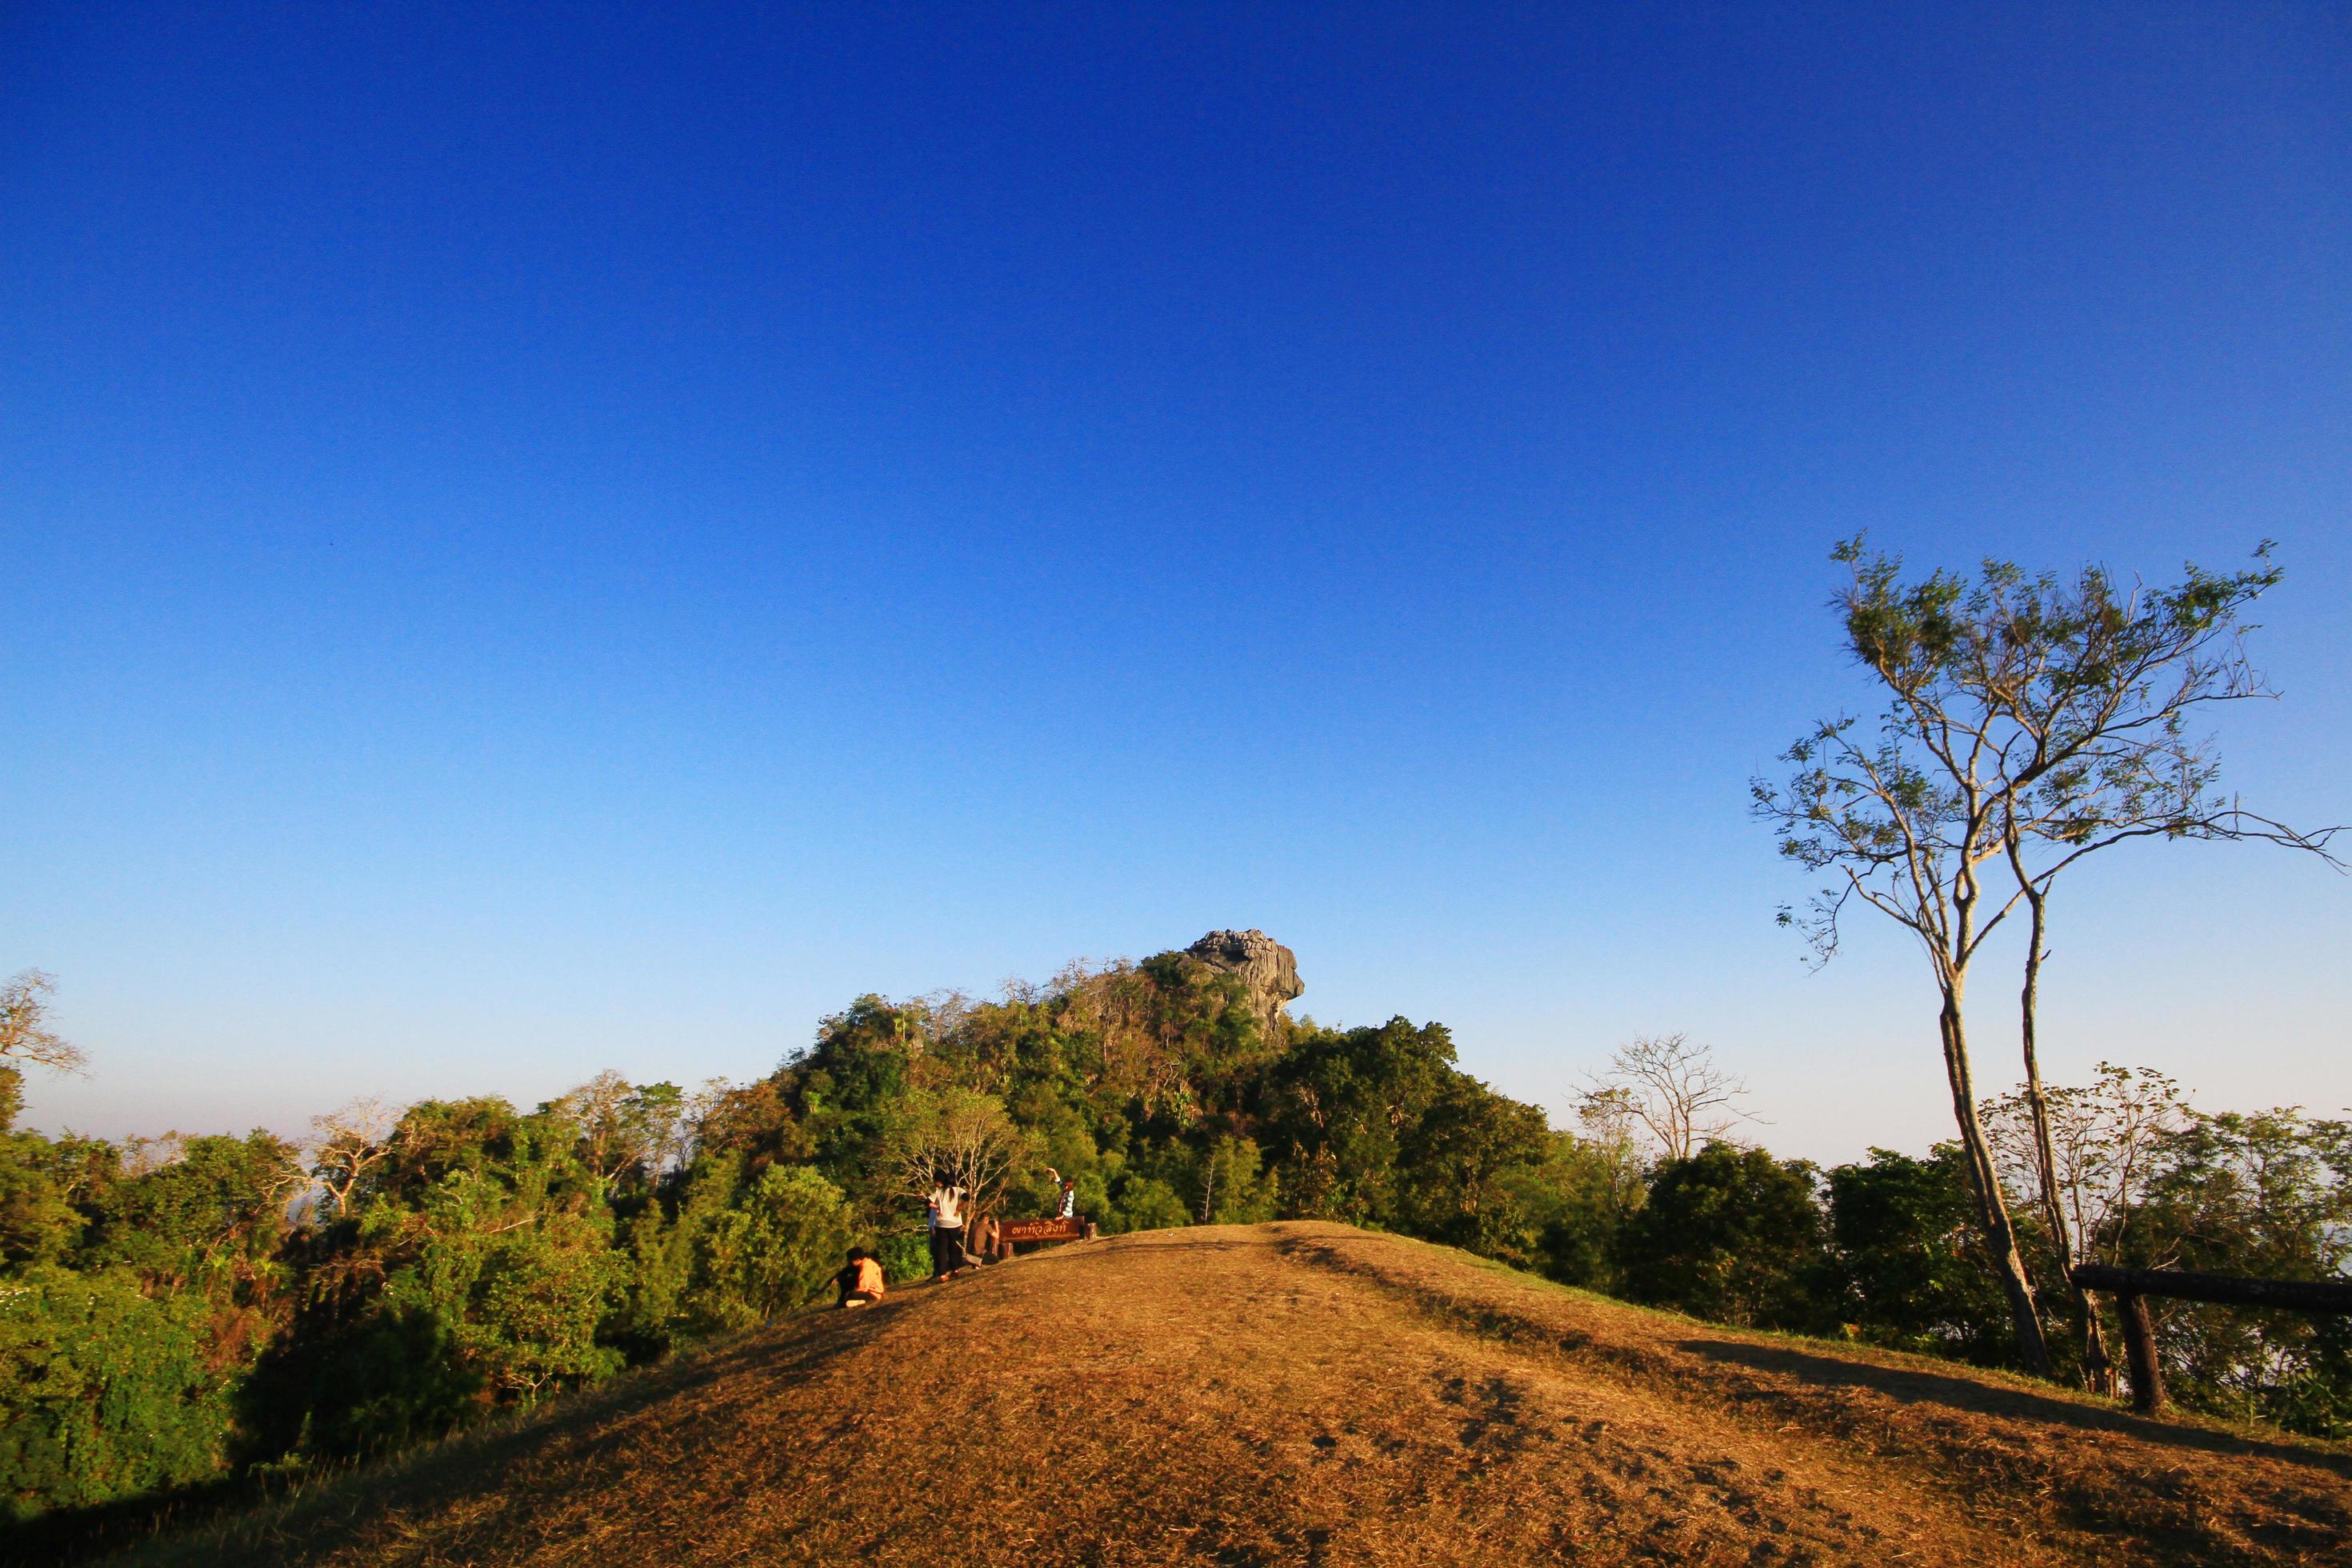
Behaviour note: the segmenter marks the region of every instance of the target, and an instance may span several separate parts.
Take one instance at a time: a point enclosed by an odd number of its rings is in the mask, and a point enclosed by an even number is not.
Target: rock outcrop
[[[1189,946],[1186,952],[1212,968],[1240,976],[1266,1039],[1280,1040],[1287,1027],[1286,1004],[1303,994],[1294,952],[1258,930],[1213,931]]]

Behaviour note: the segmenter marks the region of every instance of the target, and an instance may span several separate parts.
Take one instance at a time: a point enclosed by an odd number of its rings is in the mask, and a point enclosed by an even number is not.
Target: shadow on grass
[[[1907,1405],[1934,1405],[1980,1415],[2018,1417],[2092,1435],[2125,1435],[2141,1442],[2218,1454],[2257,1457],[2309,1466],[2352,1479],[2352,1457],[2288,1441],[2273,1441],[2193,1425],[2148,1417],[2062,1396],[1927,1370],[1852,1360],[1786,1345],[1696,1338],[1680,1341],[1675,1348],[1692,1355],[1752,1368],[1818,1388],[1868,1388]]]
[[[2352,1453],[2284,1436],[2273,1438],[2181,1420],[2146,1417],[2116,1406],[1953,1370],[1840,1355],[1834,1349],[1809,1350],[1793,1343],[1694,1337],[1658,1342],[1696,1358],[1774,1374],[1796,1385],[1788,1392],[1800,1397],[1806,1389],[1869,1388],[1906,1405],[2037,1422],[2083,1434],[2087,1442],[2113,1436],[2189,1452],[2277,1460],[2352,1479]],[[1601,1356],[1642,1377],[1657,1373],[1633,1347],[1602,1345],[1592,1335],[1500,1304],[1465,1296],[1451,1289],[1407,1278],[1315,1235],[1280,1237],[1276,1247],[1286,1258],[1354,1276],[1484,1337]],[[1610,1310],[1637,1313],[1660,1324],[1703,1326],[1693,1320],[1611,1299],[1587,1298]],[[1528,1275],[1521,1280],[1570,1296],[1587,1296]]]
[[[180,1568],[183,1564],[293,1563],[332,1550],[391,1515],[425,1510],[455,1495],[494,1493],[508,1514],[528,1513],[530,1501],[576,1489],[582,1468],[624,1446],[628,1420],[643,1412],[753,1372],[764,1378],[799,1378],[887,1331],[901,1305],[893,1303],[856,1313],[812,1311],[572,1394],[503,1421],[318,1479],[299,1494],[255,1506],[217,1505],[211,1519],[181,1518],[149,1523],[142,1542],[118,1531],[104,1542],[87,1542],[76,1558],[111,1549],[117,1568]],[[558,1449],[562,1462],[534,1468],[529,1462]],[[71,1516],[57,1521],[59,1530],[71,1527]]]

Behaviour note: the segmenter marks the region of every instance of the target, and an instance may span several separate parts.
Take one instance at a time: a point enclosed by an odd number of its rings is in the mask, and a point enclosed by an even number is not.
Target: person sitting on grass
[[[886,1293],[885,1275],[879,1262],[862,1247],[853,1247],[847,1251],[845,1267],[833,1277],[839,1292],[838,1307],[845,1310],[877,1304]]]
[[[970,1237],[966,1246],[967,1256],[983,1265],[1002,1258],[1004,1255],[998,1221],[993,1212],[982,1211],[969,1225]]]

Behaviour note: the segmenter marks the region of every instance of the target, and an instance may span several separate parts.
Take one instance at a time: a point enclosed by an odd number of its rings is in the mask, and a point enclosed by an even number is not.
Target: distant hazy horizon
[[[1818,974],[1772,914],[1808,889],[1747,813],[1747,786],[1812,719],[1872,704],[1827,612],[1833,542],[1861,530],[1921,568],[1993,556],[2165,579],[2279,542],[2252,652],[2284,696],[2221,717],[2227,778],[2254,807],[2310,826],[2352,821],[2352,24],[2343,9],[2109,6],[1899,17],[1855,8],[1745,15],[931,9],[661,18],[613,7],[463,16],[311,7],[12,7],[0,32],[0,551],[14,589],[1,624],[0,975],[43,968],[91,1078],[28,1077],[28,1125],[109,1135],[300,1127],[352,1095],[549,1097],[609,1066],[641,1080],[759,1076],[857,994],[969,990],[1254,925],[1296,949],[1316,1019],[1447,1023],[1466,1069],[1564,1116],[1576,1078],[1634,1034],[1685,1030],[1751,1080],[1765,1144],[1829,1162],[1948,1135],[1931,988],[1918,956],[1868,921]],[[2102,1058],[2172,1072],[2209,1108],[2352,1106],[2352,880],[2275,850],[2174,845],[2116,854],[2060,891],[2044,993],[2048,1073],[2078,1081]],[[1979,970],[1972,1022],[1989,1093],[2013,1076],[2015,945]]]

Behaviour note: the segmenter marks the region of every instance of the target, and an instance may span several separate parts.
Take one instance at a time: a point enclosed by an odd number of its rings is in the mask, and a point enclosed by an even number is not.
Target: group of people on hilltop
[[[992,1212],[971,1215],[972,1195],[970,1188],[956,1182],[949,1173],[940,1172],[926,1199],[929,1249],[932,1269],[930,1283],[939,1284],[1013,1255]],[[875,1305],[887,1294],[887,1283],[880,1261],[862,1247],[849,1247],[845,1267],[834,1276],[838,1306],[845,1309]],[[1076,1218],[1074,1182],[1049,1168],[1048,1173],[1058,1186],[1055,1218]]]

